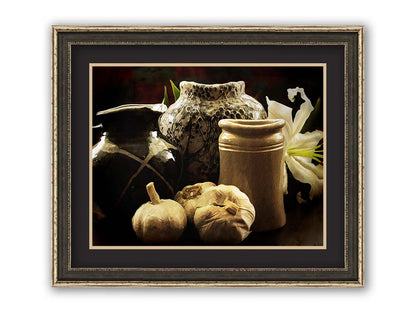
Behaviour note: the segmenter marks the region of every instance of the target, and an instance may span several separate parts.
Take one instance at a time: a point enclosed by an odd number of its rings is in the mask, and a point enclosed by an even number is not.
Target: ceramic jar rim
[[[125,104],[115,107],[100,111],[95,115],[99,116],[118,112],[122,112],[131,110],[132,111],[149,110],[160,114],[164,113],[167,109],[166,105],[158,103],[159,104]]]
[[[268,134],[272,133],[281,132],[281,129],[285,126],[285,121],[282,119],[269,119],[253,120],[231,119],[223,119],[218,122],[219,127],[226,131],[240,135],[249,136],[255,136]]]
[[[126,104],[101,111],[97,113],[103,134],[105,134],[114,142],[119,142],[126,141],[140,137],[145,133],[158,130],[158,120],[160,117],[167,109],[166,105],[162,104]]]
[[[245,81],[234,81],[223,83],[208,84],[200,83],[192,81],[182,81],[179,86],[180,86],[180,94],[187,96],[195,96],[209,100],[216,100],[221,98],[230,96],[234,97],[238,97],[245,93]]]
[[[245,82],[243,81],[232,81],[224,83],[217,83],[211,84],[201,83],[193,81],[181,81],[180,83],[180,87],[185,87],[185,88],[190,86],[205,87],[211,88],[224,87],[245,87]]]

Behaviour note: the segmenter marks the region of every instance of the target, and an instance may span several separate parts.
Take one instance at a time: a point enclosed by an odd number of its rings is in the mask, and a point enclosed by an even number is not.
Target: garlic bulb
[[[194,222],[195,226],[198,230],[201,240],[209,244],[225,243],[234,244],[239,243],[245,239],[250,233],[250,228],[255,218],[255,210],[247,195],[240,191],[236,186],[226,185],[220,185],[207,188],[203,194],[197,200],[197,208],[194,215]]]
[[[151,201],[144,204],[136,211],[132,219],[132,225],[137,237],[145,243],[167,243],[177,241],[183,233],[187,223],[187,217],[184,209],[180,204],[173,200],[161,200],[155,189],[153,181],[146,186],[146,188]]]
[[[204,182],[202,183],[197,183],[193,185],[189,185],[185,187],[175,195],[175,200],[183,206],[186,212],[188,224],[194,224],[194,214],[198,204],[198,200],[208,187],[217,186],[211,182]]]

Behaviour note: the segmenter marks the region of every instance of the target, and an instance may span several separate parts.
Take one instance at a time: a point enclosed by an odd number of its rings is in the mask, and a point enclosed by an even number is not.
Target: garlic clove
[[[175,200],[183,206],[186,212],[188,224],[193,225],[194,223],[194,215],[198,205],[198,200],[205,191],[211,187],[216,186],[213,182],[203,182],[197,183],[192,185],[186,186],[180,191],[175,195]]]

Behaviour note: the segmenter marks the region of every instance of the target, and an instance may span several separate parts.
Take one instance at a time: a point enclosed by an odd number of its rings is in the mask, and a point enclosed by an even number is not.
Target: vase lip
[[[264,119],[254,120],[232,119],[221,119],[218,124],[220,128],[229,132],[252,136],[281,132],[281,129],[285,126],[285,121],[282,119]]]
[[[163,113],[167,110],[167,106],[166,105],[161,103],[156,103],[158,104],[125,104],[97,112],[97,116],[105,115],[120,112],[132,111],[136,112],[145,111],[151,111],[153,112],[162,114]]]
[[[198,82],[194,81],[183,81],[181,82],[180,83],[180,87],[194,86],[201,87],[213,88],[224,87],[243,87],[245,86],[245,82],[243,81],[232,81],[221,83],[215,83],[211,84]]]
[[[201,83],[193,81],[182,81],[180,84],[180,94],[187,96],[195,96],[209,100],[216,100],[225,97],[230,97],[241,96],[245,91],[245,81],[232,81],[224,83],[219,83],[209,84]]]

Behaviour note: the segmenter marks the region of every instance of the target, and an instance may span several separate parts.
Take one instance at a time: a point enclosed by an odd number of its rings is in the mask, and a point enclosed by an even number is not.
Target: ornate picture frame
[[[358,26],[249,26],[208,27],[198,26],[145,27],[133,26],[52,26],[52,278],[52,286],[195,287],[362,287],[364,283],[364,57],[363,26]],[[263,68],[320,67],[323,73],[324,174],[323,213],[320,218],[323,228],[323,242],[314,247],[307,244],[289,245],[248,244],[241,246],[199,246],[186,244],[169,246],[95,246],[92,240],[92,170],[91,157],[93,116],[95,112],[92,99],[95,88],[93,81],[94,68],[145,68],[154,66],[170,68],[191,67]]]

